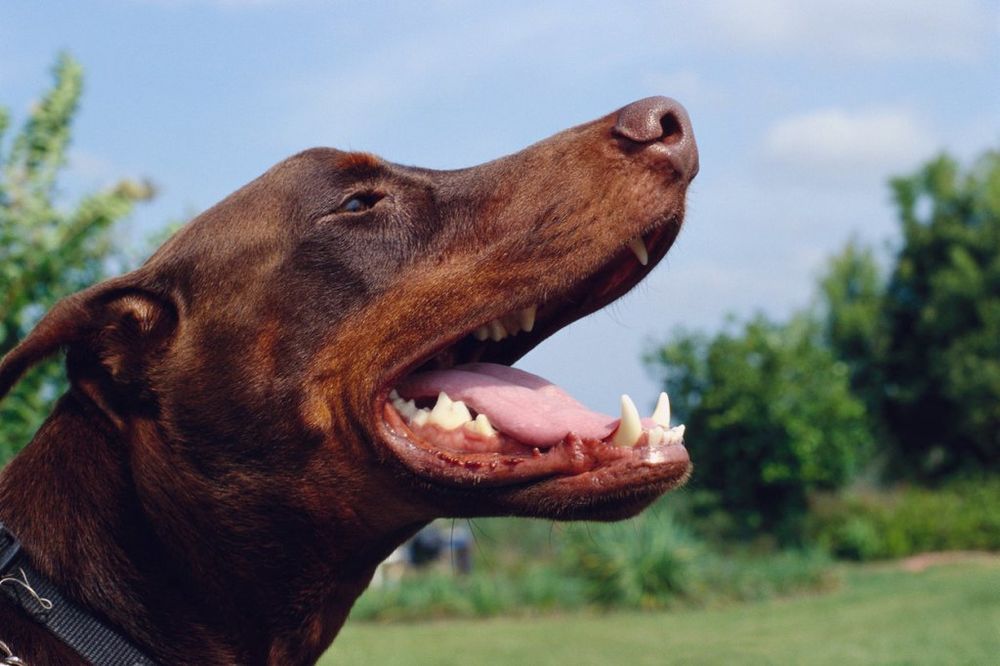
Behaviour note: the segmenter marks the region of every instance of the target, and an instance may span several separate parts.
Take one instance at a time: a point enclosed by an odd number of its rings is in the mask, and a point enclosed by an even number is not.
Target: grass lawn
[[[349,623],[320,665],[429,665],[510,664],[518,666],[572,665],[761,664],[1000,664],[1000,558],[975,558],[956,564],[944,564],[914,573],[889,565],[846,568],[842,585],[832,593],[707,610],[452,621],[406,624]]]

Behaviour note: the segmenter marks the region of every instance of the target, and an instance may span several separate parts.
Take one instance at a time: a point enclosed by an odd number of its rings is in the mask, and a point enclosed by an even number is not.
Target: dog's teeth
[[[673,444],[681,444],[683,441],[685,430],[685,425],[682,424],[670,430],[669,433],[672,441],[670,442]]]
[[[461,419],[461,423],[470,422],[473,420],[470,412],[464,402],[459,400],[452,403],[452,407],[451,411],[455,418]]]
[[[648,264],[648,256],[647,249],[643,240],[640,236],[632,238],[629,242],[629,247],[635,255],[640,264],[644,266]]]
[[[628,395],[621,396],[621,418],[619,426],[613,438],[612,442],[615,446],[628,447],[635,445],[642,433],[642,427],[639,415],[636,406]]]
[[[519,318],[521,329],[526,332],[531,332],[534,327],[537,309],[537,306],[531,306],[520,311]]]
[[[666,392],[661,392],[658,401],[651,417],[654,422],[665,429],[670,429],[670,424],[671,412],[670,407],[669,398]]]
[[[490,329],[486,326],[481,326],[474,331],[474,337],[479,341],[483,341],[487,340],[490,336]]]
[[[412,420],[412,419],[418,410],[416,407],[414,400],[403,400],[402,398],[398,398],[392,401],[393,406],[402,416],[408,420]]]
[[[452,405],[452,401],[446,393],[440,392],[436,402],[429,415],[429,422],[445,427],[447,423],[451,420]]]
[[[391,403],[398,413],[410,422],[418,411],[414,400],[404,400],[395,389],[390,394]]]
[[[450,430],[460,427],[465,423],[472,421],[471,415],[466,405],[461,401],[452,401],[446,393],[441,392],[434,407],[430,412],[427,422],[433,424],[437,425],[443,429]]]
[[[422,408],[417,410],[410,420],[410,425],[423,426],[429,422],[430,414],[430,409]]]
[[[498,320],[494,320],[489,323],[489,328],[490,338],[495,342],[502,340],[507,336],[507,332],[503,325]]]
[[[657,426],[649,430],[648,435],[648,446],[657,446],[663,442],[667,432],[661,427]]]
[[[497,432],[490,423],[487,416],[481,413],[476,416],[475,420],[469,422],[465,424],[466,428],[473,432],[487,437],[494,436]]]

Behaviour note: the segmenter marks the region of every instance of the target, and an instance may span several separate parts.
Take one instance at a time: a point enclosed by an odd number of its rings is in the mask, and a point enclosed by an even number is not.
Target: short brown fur
[[[518,514],[557,518],[622,517],[638,510],[681,477],[593,502],[554,483],[472,491],[422,480],[382,443],[381,409],[390,382],[443,344],[501,314],[549,299],[573,303],[575,319],[628,290],[647,271],[633,262],[628,274],[604,270],[632,235],[656,233],[653,263],[663,256],[679,229],[689,177],[662,167],[662,157],[612,135],[613,114],[481,167],[445,172],[398,166],[368,154],[314,148],[284,161],[187,225],[137,271],[93,287],[58,304],[27,339],[0,363],[0,396],[37,360],[64,348],[71,387],[32,441],[0,475],[0,520],[20,538],[36,567],[80,605],[113,625],[160,662],[174,664],[309,664],[325,651],[381,560],[428,521],[439,516]],[[81,659],[1,597],[0,638],[30,665],[79,664]],[[497,361],[511,361],[565,322],[554,322],[520,347],[501,347]],[[359,192],[380,194],[368,209],[348,212],[340,207]]]

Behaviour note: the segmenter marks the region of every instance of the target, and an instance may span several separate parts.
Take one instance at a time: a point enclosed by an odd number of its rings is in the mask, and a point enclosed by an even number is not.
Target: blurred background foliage
[[[989,150],[967,168],[945,155],[890,183],[901,227],[888,263],[877,250],[853,239],[828,262],[816,285],[814,303],[782,322],[759,315],[744,322],[731,318],[716,332],[680,330],[647,351],[646,364],[670,394],[678,421],[688,424],[688,442],[697,469],[687,489],[669,496],[633,521],[614,524],[558,524],[508,519],[474,520],[476,569],[458,577],[448,567],[408,573],[399,583],[370,589],[355,608],[354,618],[381,619],[510,613],[579,608],[657,608],[702,605],[824,589],[836,582],[830,558],[862,560],[896,557],[937,549],[1000,549],[1000,291],[1000,151]],[[150,183],[126,180],[67,206],[58,187],[82,86],[82,67],[64,54],[53,67],[53,82],[16,133],[8,137],[10,113],[0,108],[0,355],[11,349],[57,299],[131,266],[115,231],[137,204],[154,196]],[[34,369],[0,404],[0,465],[26,444],[66,385],[58,358]]]
[[[66,164],[72,125],[84,83],[82,67],[68,55],[61,55],[53,68],[53,85],[32,108],[22,128],[8,139],[10,113],[0,106],[0,355],[4,354],[29,332],[41,315],[59,299],[123,269],[121,248],[115,244],[114,229],[117,222],[128,216],[135,204],[154,196],[150,183],[125,180],[106,190],[89,194],[71,206],[61,206],[58,176]],[[52,359],[31,370],[0,404],[0,464],[27,443],[66,386],[60,362]]]

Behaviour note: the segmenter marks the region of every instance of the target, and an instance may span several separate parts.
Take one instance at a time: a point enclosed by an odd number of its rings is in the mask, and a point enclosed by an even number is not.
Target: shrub
[[[470,575],[456,576],[448,567],[409,572],[397,585],[369,589],[357,602],[350,616],[356,620],[400,621],[446,617],[475,617],[575,610],[583,608],[640,610],[679,606],[702,606],[733,601],[752,600],[828,588],[832,581],[826,551],[741,550],[722,553],[694,535],[679,519],[673,505],[661,502],[633,520],[617,523],[588,523],[560,524],[508,519],[475,521],[477,566]]]
[[[827,495],[814,498],[808,529],[811,539],[837,557],[854,560],[870,560],[907,556],[915,553],[939,550],[1000,550],[1000,479],[956,482],[938,489],[903,487],[888,491],[856,491],[839,495]]]
[[[786,544],[799,542],[809,492],[839,488],[867,461],[871,438],[863,404],[850,393],[848,366],[837,360],[823,343],[819,322],[804,314],[783,325],[760,316],[740,326],[733,325],[711,338],[679,332],[670,343],[646,356],[649,367],[662,377],[679,419],[687,423],[691,453],[696,465],[691,484],[694,489],[711,491],[731,519],[737,537],[745,538],[767,533]]]
[[[568,531],[564,562],[566,572],[583,580],[587,601],[603,607],[620,606],[634,608],[652,608],[664,606],[687,593],[693,577],[693,567],[704,547],[666,511],[653,509],[630,521],[621,523],[576,525]]]

